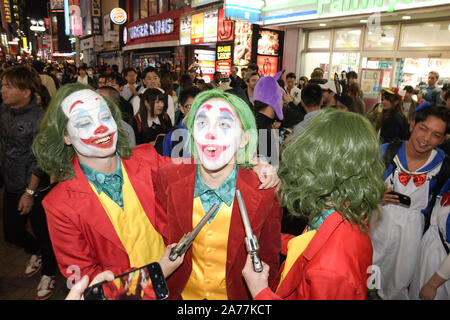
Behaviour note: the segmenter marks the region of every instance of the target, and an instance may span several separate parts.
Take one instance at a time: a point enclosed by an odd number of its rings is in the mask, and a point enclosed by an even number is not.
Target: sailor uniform
[[[408,169],[405,151],[405,141],[403,143],[393,160],[397,168],[390,164],[384,174],[383,178],[388,188],[392,187],[395,191],[411,197],[411,203],[409,207],[399,204],[390,203],[380,206],[381,216],[375,212],[371,221],[371,226],[370,230],[374,253],[373,258],[373,264],[379,267],[381,274],[378,293],[381,298],[386,299],[405,300],[409,299],[408,288],[411,283],[415,269],[419,260],[420,249],[426,214],[428,210],[430,195],[436,182],[433,178],[439,171],[445,155],[443,151],[437,148],[433,150],[427,162],[419,169],[413,172]],[[381,155],[385,152],[388,144],[383,144],[381,148]]]
[[[445,249],[443,240],[448,249],[450,246],[450,178],[439,194],[432,212],[429,228],[424,235],[421,243],[419,263],[413,278],[409,291],[410,299],[419,299],[419,294],[421,289],[428,281],[434,273],[438,270],[442,262],[449,256]],[[435,300],[450,300],[450,281],[447,281],[437,289]]]

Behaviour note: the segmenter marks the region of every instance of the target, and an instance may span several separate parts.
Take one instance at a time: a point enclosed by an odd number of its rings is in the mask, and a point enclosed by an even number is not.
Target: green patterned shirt
[[[117,168],[115,172],[110,174],[106,174],[92,168],[91,168],[84,164],[78,159],[80,166],[88,181],[93,184],[99,194],[103,192],[112,200],[124,210],[123,201],[122,184],[123,186],[123,177],[120,158],[116,152]]]
[[[196,174],[194,194],[194,199],[200,196],[201,203],[206,213],[212,206],[215,203],[220,207],[223,202],[227,204],[227,206],[231,206],[235,195],[236,185],[238,173],[238,167],[236,164],[233,170],[224,182],[216,189],[212,189],[205,184],[202,180],[200,172],[200,163],[197,168]],[[216,215],[219,210],[213,215],[209,221],[211,223],[213,219]]]

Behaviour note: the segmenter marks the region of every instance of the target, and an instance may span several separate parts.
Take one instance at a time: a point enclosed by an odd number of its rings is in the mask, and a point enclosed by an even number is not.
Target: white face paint
[[[214,171],[222,168],[234,160],[234,157],[240,146],[242,134],[242,130],[240,122],[231,105],[223,99],[215,98],[208,101],[201,105],[196,114],[194,121],[193,136],[197,152],[200,160],[202,164],[206,169]]]
[[[115,153],[118,135],[117,129],[117,125],[106,102],[101,95],[91,90],[86,89],[75,92],[64,99],[61,105],[65,114],[69,119],[67,126],[67,135],[77,154],[87,157],[106,157]]]

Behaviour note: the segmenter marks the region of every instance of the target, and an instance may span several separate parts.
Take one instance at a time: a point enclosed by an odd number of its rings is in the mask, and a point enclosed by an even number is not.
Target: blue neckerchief
[[[231,206],[235,195],[236,186],[238,171],[238,167],[236,164],[233,170],[224,182],[216,189],[212,189],[209,187],[202,181],[200,171],[200,164],[198,164],[197,169],[195,181],[194,198],[199,197],[202,203],[203,207],[206,213],[211,207],[215,202],[220,209],[222,202],[227,203],[227,206]],[[209,222],[211,223],[214,218],[219,210],[217,210],[210,219]]]
[[[99,194],[103,191],[106,195],[124,210],[123,199],[122,187],[123,183],[123,176],[120,158],[116,152],[117,168],[115,172],[110,174],[106,174],[92,168],[84,164],[78,159],[80,166],[88,181],[93,184],[95,188]]]
[[[319,216],[313,219],[308,225],[307,231],[311,231],[315,229],[319,229],[323,223],[326,218],[330,215],[336,211],[337,210],[331,209],[330,210],[326,210]]]
[[[445,155],[444,151],[438,148],[434,148],[438,152],[433,159],[425,166],[418,171],[414,172],[417,174],[427,173],[443,162]],[[406,156],[405,147],[406,141],[404,141],[396,155],[397,158],[405,170],[409,170],[407,163]],[[389,164],[383,175],[383,182],[393,173],[393,168],[392,164]],[[430,200],[432,192],[437,181],[433,176],[429,184],[428,201]],[[382,158],[387,149],[389,142],[380,146],[380,154]],[[428,206],[421,211],[423,214],[427,214],[430,204],[429,201],[427,205]],[[400,172],[405,172],[398,165],[397,168]]]

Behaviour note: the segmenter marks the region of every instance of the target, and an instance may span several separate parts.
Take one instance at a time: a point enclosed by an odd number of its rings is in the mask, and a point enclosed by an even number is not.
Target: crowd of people
[[[120,73],[117,66],[95,67],[47,64],[35,61],[27,65],[4,64],[1,71],[0,152],[2,183],[4,187],[3,224],[5,241],[23,248],[31,256],[25,271],[26,278],[41,272],[36,300],[48,299],[53,293],[58,269],[64,277],[78,281],[68,298],[81,298],[90,278],[108,278],[159,260],[168,285],[171,299],[384,299],[450,299],[450,209],[449,149],[450,85],[438,86],[439,72],[430,71],[426,85],[381,89],[379,103],[367,107],[354,71],[325,80],[323,69],[316,68],[309,78],[279,71],[275,76],[261,76],[257,64],[250,64],[238,74],[238,67],[232,67],[230,76],[215,72],[212,82],[206,83],[193,64],[185,74],[179,75],[165,65],[140,69],[126,68]],[[241,214],[235,195],[239,189],[242,194],[263,267],[262,272],[256,272],[247,249]],[[174,261],[168,259],[170,249],[199,222],[214,203],[219,207],[196,237],[190,249]],[[127,297],[141,299],[150,297],[130,290]],[[29,219],[33,235],[25,228]]]

